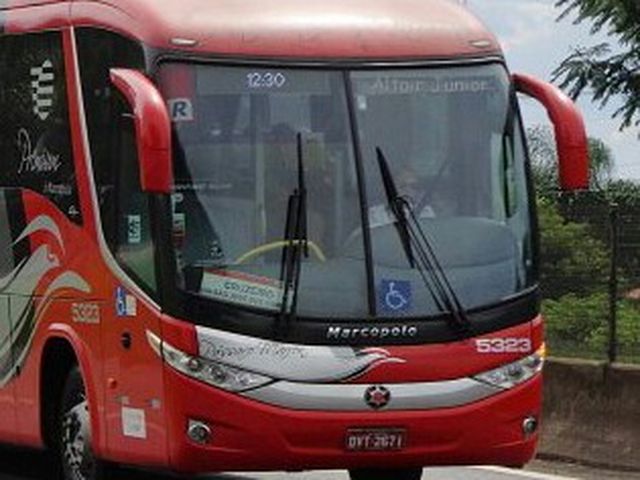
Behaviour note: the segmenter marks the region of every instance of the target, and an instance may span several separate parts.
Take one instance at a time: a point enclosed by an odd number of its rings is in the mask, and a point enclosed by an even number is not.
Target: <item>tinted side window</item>
[[[0,163],[0,186],[28,188],[44,195],[57,205],[73,222],[82,223],[76,183],[70,137],[70,131],[61,35],[58,31],[35,34],[0,36]]]
[[[107,31],[86,28],[77,30],[77,42],[85,111],[91,151],[93,170],[101,216],[102,226],[106,241],[118,262],[143,288],[152,293],[156,285],[153,248],[151,234],[148,196],[141,191],[133,122],[130,117],[130,108],[110,82],[110,68],[144,69],[144,52],[140,45],[133,41]]]

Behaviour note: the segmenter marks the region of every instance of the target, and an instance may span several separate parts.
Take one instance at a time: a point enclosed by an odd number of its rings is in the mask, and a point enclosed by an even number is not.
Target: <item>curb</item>
[[[640,471],[640,384],[640,366],[616,364],[610,365],[603,362],[558,358],[550,358],[545,368],[544,385],[544,414],[538,458],[555,459],[625,471]]]

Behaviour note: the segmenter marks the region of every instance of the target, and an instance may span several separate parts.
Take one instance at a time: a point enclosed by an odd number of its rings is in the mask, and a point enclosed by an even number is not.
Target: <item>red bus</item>
[[[352,479],[420,479],[423,466],[477,464],[523,465],[533,456],[538,436],[544,351],[543,323],[539,314],[535,206],[517,91],[536,98],[548,111],[557,135],[561,187],[569,191],[587,186],[587,161],[584,125],[572,102],[554,87],[528,76],[510,74],[496,39],[465,8],[441,0],[329,0],[315,4],[291,0],[0,0],[0,442],[57,451],[62,479],[96,480],[111,462],[184,472],[347,468]]]

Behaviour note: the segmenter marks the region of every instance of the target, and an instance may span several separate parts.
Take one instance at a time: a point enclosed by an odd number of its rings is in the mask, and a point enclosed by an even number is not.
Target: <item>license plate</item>
[[[406,431],[403,429],[351,429],[347,431],[345,443],[346,450],[351,451],[381,451],[400,450],[405,447],[406,439]]]

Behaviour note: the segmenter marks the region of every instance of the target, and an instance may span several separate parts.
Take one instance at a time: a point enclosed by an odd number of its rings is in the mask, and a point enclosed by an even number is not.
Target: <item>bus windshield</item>
[[[257,68],[196,63],[165,62],[160,67],[160,85],[173,119],[175,184],[172,195],[173,246],[178,268],[177,288],[205,299],[247,309],[268,312],[281,312],[284,292],[282,281],[283,249],[296,240],[285,240],[288,199],[299,185],[302,165],[306,190],[306,234],[309,252],[301,260],[297,309],[298,316],[330,318],[427,317],[443,313],[424,279],[409,262],[385,198],[383,184],[376,158],[376,148],[384,151],[400,194],[407,199],[465,310],[495,304],[524,290],[535,283],[531,231],[530,195],[526,177],[526,157],[520,125],[507,72],[501,65],[400,69],[395,68],[346,71],[297,68]],[[373,312],[368,298],[376,298]]]

